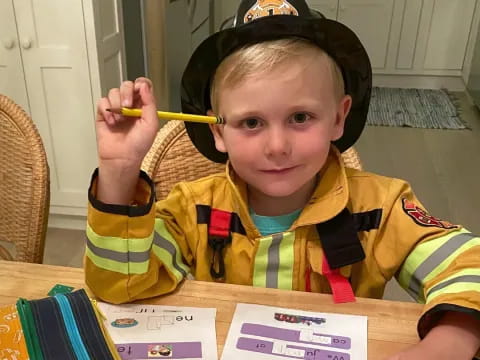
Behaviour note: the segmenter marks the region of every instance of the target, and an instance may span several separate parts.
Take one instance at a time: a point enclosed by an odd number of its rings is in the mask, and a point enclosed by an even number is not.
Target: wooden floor
[[[356,146],[366,170],[389,176],[401,178],[409,181],[419,199],[432,215],[456,223],[462,224],[473,232],[480,233],[480,223],[479,218],[480,206],[480,117],[478,109],[474,107],[463,93],[457,93],[461,104],[462,116],[473,130],[440,130],[367,126]]]
[[[462,224],[473,232],[480,234],[480,113],[469,101],[465,94],[458,93],[461,105],[462,116],[473,130],[433,130],[387,127],[367,127],[356,146],[366,170],[389,176],[401,178],[410,182],[417,196],[432,215],[456,223]],[[82,256],[84,245],[84,233],[80,231],[53,229],[48,229],[45,262],[49,264],[77,266],[82,266]],[[409,296],[392,281],[386,291],[385,298],[397,300],[410,300]]]

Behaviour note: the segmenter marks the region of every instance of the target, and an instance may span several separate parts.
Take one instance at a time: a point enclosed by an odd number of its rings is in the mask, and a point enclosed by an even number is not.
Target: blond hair
[[[307,40],[299,38],[284,38],[286,39],[273,40],[251,45],[238,49],[223,60],[215,72],[211,85],[210,92],[210,97],[213,111],[218,113],[218,95],[219,89],[231,88],[236,86],[250,77],[258,75],[262,73],[270,71],[277,66],[285,63],[289,61],[294,61],[307,55],[315,56],[315,60],[320,61],[325,60],[330,69],[332,77],[335,98],[339,100],[345,95],[344,84],[342,73],[338,65],[324,50]]]

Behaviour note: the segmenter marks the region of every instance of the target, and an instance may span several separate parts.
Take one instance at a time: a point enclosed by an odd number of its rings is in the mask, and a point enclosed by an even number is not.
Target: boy
[[[418,326],[421,342],[393,359],[471,359],[480,346],[480,271],[479,266],[480,240],[463,228],[427,215],[406,182],[345,168],[339,154],[354,144],[365,124],[371,89],[371,69],[367,54],[356,36],[345,26],[312,13],[303,0],[244,0],[240,4],[235,27],[213,35],[198,47],[185,71],[182,83],[182,104],[184,113],[217,114],[225,119],[225,125],[186,124],[191,141],[203,155],[216,162],[227,162],[226,173],[176,185],[167,198],[154,204],[153,186],[147,175],[139,172],[141,162],[153,141],[159,126],[151,86],[147,79],[126,82],[99,101],[96,125],[100,169],[94,174],[89,192],[88,237],[86,260],[86,282],[101,299],[117,303],[169,293],[190,272],[196,279],[315,292],[332,292],[335,301],[351,301],[356,296],[381,298],[386,283],[393,275],[414,297],[427,304]],[[132,119],[110,114],[106,108],[142,107],[142,118]]]

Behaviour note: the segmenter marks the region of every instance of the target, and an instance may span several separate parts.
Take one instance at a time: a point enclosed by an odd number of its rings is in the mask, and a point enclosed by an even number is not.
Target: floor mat
[[[450,93],[444,90],[422,89],[408,89],[394,88],[374,87],[372,90],[372,97],[367,122],[370,125],[422,128],[443,129],[467,129],[469,128],[460,117],[459,111],[455,97]]]

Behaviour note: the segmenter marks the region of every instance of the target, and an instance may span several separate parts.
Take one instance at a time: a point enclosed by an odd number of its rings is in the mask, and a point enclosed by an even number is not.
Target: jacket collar
[[[348,203],[349,193],[344,164],[339,151],[332,145],[326,162],[319,174],[319,180],[316,188],[309,202],[305,206],[299,217],[292,226],[292,231],[297,227],[315,224],[322,223],[333,218],[345,209]],[[226,171],[226,177],[231,187],[233,194],[232,201],[233,199],[232,208],[240,217],[247,232],[255,237],[261,236],[254,225],[249,213],[248,200],[247,185],[235,172],[229,162],[227,162]]]

